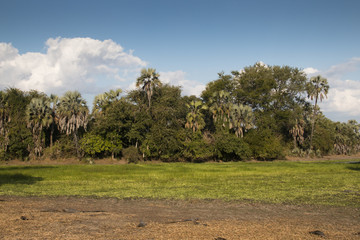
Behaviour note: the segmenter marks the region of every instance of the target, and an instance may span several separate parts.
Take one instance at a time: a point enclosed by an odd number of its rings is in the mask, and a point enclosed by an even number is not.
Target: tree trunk
[[[79,159],[81,158],[79,148],[78,141],[77,130],[75,130],[74,133],[74,141],[76,150],[77,156]]]
[[[50,137],[50,148],[54,147],[53,146],[53,139],[54,129],[54,125],[52,122],[51,126]]]
[[[313,117],[312,126],[310,140],[310,150],[314,149],[313,148],[312,143],[313,139],[314,129],[316,118],[317,112],[317,108],[318,94],[317,94],[315,99],[314,114],[313,114],[314,116]]]

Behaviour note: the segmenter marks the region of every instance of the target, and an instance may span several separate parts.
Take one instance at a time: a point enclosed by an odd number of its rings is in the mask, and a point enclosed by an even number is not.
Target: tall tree
[[[8,96],[6,92],[0,91],[0,138],[1,150],[5,153],[7,149],[7,147],[9,143],[9,128],[8,124],[9,124],[11,118],[10,118],[8,106]]]
[[[79,129],[86,129],[88,122],[89,111],[85,100],[81,96],[81,94],[77,91],[68,91],[61,97],[58,109],[59,121],[59,126],[60,130],[68,135],[73,134],[74,143],[76,148],[77,156],[80,157],[79,144]]]
[[[142,86],[142,88],[145,92],[147,96],[148,100],[148,106],[150,110],[151,104],[151,100],[153,93],[154,88],[162,85],[161,81],[159,80],[159,76],[160,76],[156,71],[156,69],[150,68],[145,69],[145,68],[141,70],[141,74],[140,77],[137,78],[136,87],[138,87]]]
[[[230,118],[230,112],[232,104],[231,99],[230,93],[223,90],[216,92],[213,93],[212,98],[210,98],[210,104],[211,104],[210,108],[209,108],[212,114],[213,118],[215,122],[220,121],[220,123],[224,126],[225,126],[225,122],[228,122]]]
[[[93,114],[95,115],[99,114],[105,110],[111,103],[117,100],[119,100],[119,97],[122,92],[122,90],[121,89],[117,89],[115,90],[111,90],[107,92],[99,94],[100,95],[95,96],[93,104]]]
[[[189,128],[193,130],[193,132],[195,132],[204,128],[205,124],[201,110],[207,109],[207,105],[203,105],[202,101],[198,100],[193,100],[188,104],[186,104],[186,105],[189,110],[189,111],[186,116],[186,119],[187,121],[185,125],[186,128]]]
[[[254,116],[251,107],[240,104],[235,104],[237,105],[232,105],[230,115],[230,121],[229,128],[234,130],[237,137],[243,137],[244,132],[254,127]]]
[[[57,112],[56,114],[58,104],[59,102],[59,97],[57,95],[53,94],[51,94],[49,99],[52,110],[52,115],[51,113],[52,121],[50,127],[50,147],[54,146],[53,145],[53,138],[55,130],[56,125],[58,121]]]
[[[326,78],[324,78],[319,75],[318,76],[312,77],[308,83],[307,86],[307,90],[308,96],[310,99],[315,101],[314,104],[313,114],[311,131],[310,140],[310,149],[312,149],[312,146],[314,131],[315,124],[318,111],[318,100],[322,101],[326,96],[327,99],[328,89],[329,91],[329,86]]]
[[[26,110],[26,114],[27,126],[31,130],[33,135],[34,151],[34,155],[40,157],[44,147],[43,134],[43,130],[51,125],[53,120],[52,115],[52,111],[49,100],[44,98],[33,98],[28,106]]]
[[[302,144],[304,140],[304,136],[305,122],[303,119],[296,119],[295,122],[294,126],[289,130],[289,132],[293,138],[294,149],[298,148],[297,147],[297,144],[301,145]]]
[[[26,126],[26,109],[32,98],[41,97],[47,96],[36,91],[24,92],[18,89],[14,88],[9,88],[5,90],[7,97],[7,105],[6,110],[9,117],[7,127],[8,125],[8,143],[7,147],[6,158],[14,159],[15,158],[20,159],[24,159],[28,157],[29,153],[28,149],[32,142],[32,134],[30,130]]]

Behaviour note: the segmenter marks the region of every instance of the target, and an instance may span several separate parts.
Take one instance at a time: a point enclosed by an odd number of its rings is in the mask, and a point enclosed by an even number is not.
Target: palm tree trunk
[[[81,157],[80,154],[78,141],[77,130],[75,130],[74,133],[74,141],[76,150],[77,156],[80,160]]]
[[[310,140],[310,150],[314,149],[313,148],[312,144],[314,131],[315,124],[317,112],[317,110],[316,112],[317,108],[318,94],[315,99],[314,111],[313,115],[312,126]]]
[[[50,148],[54,147],[53,146],[53,140],[54,128],[54,124],[51,124],[50,139]]]

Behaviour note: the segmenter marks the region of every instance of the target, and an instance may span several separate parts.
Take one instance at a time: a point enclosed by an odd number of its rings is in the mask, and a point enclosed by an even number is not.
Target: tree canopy
[[[228,74],[223,72],[219,73],[216,80],[209,82],[200,97],[183,95],[180,87],[161,83],[161,75],[151,68],[142,69],[136,81],[137,89],[123,93],[122,89],[113,89],[95,96],[91,114],[86,102],[78,91],[68,91],[61,96],[49,95],[35,91],[25,92],[15,88],[11,88],[0,91],[0,160],[38,158],[86,157],[95,158],[119,158],[124,157],[133,162],[140,160],[185,161],[236,161],[249,159],[272,160],[288,155],[303,156],[320,156],[328,154],[353,154],[360,151],[360,124],[353,119],[345,123],[334,122],[323,115],[318,103],[326,98],[330,87],[325,78],[318,76],[309,79],[304,72],[297,68],[286,66],[269,66],[259,62],[240,71],[233,71]]]

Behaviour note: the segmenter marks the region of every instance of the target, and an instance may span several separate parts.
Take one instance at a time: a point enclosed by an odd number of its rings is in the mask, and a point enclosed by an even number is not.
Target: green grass
[[[272,203],[307,204],[360,207],[360,164],[351,164],[336,161],[308,162],[294,162],[276,161],[272,162],[204,163],[206,164],[174,163],[125,165],[90,165],[24,166],[0,166],[0,195],[33,196],[85,196],[131,198],[173,199],[215,199],[249,201]]]

